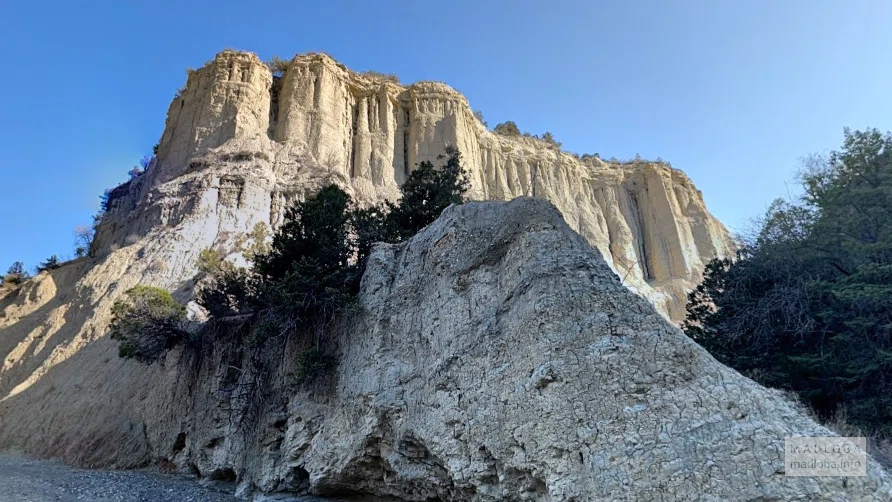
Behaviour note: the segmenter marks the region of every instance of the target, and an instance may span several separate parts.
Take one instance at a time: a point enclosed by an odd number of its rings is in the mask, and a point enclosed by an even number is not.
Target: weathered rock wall
[[[594,158],[583,161],[535,138],[499,136],[490,132],[475,118],[464,96],[442,83],[422,82],[406,86],[354,73],[325,55],[296,56],[282,77],[274,76],[253,54],[227,51],[190,75],[183,92],[171,103],[158,157],[147,178],[116,218],[110,218],[100,240],[106,249],[176,218],[175,200],[162,204],[174,213],[159,211],[162,198],[213,198],[196,190],[231,190],[239,195],[238,204],[257,210],[257,215],[238,217],[275,224],[284,204],[318,186],[305,180],[335,180],[347,187],[362,204],[398,197],[398,187],[418,162],[436,161],[448,144],[459,147],[472,182],[470,197],[480,200],[534,196],[552,201],[570,225],[603,253],[607,261],[628,287],[649,299],[663,313],[677,322],[684,317],[685,291],[699,282],[704,264],[713,257],[730,255],[732,244],[724,227],[707,212],[701,194],[682,172],[660,163],[610,164]],[[223,220],[219,232],[243,232],[244,224]]]
[[[649,303],[627,290],[598,253],[565,224],[557,210],[545,201],[525,198],[509,202],[472,203],[448,208],[438,221],[404,244],[376,246],[362,284],[359,313],[339,327],[340,363],[333,377],[311,391],[293,384],[295,346],[285,345],[265,384],[257,388],[246,361],[220,342],[199,361],[188,352],[172,351],[162,365],[145,366],[116,357],[116,344],[102,335],[110,301],[135,282],[166,285],[164,272],[150,265],[182,248],[181,232],[190,232],[188,222],[111,253],[94,266],[84,259],[30,281],[14,299],[0,299],[2,343],[15,341],[0,375],[0,447],[92,465],[138,465],[163,457],[210,478],[236,479],[241,495],[266,492],[312,493],[322,495],[374,495],[414,501],[750,500],[888,500],[892,495],[890,476],[872,460],[865,478],[784,477],[783,440],[788,435],[831,435],[778,392],[765,389],[720,364],[656,313]],[[247,388],[261,405],[248,422],[241,421],[239,398]]]

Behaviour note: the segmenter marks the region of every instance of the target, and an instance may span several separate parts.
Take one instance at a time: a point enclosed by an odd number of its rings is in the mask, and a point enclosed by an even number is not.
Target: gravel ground
[[[230,494],[199,485],[196,481],[142,471],[97,471],[80,469],[49,461],[38,461],[10,455],[0,455],[0,502],[132,502],[231,502],[237,500]]]

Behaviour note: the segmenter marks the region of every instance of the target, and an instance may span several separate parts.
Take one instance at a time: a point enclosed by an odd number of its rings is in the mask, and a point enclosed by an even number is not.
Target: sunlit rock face
[[[227,245],[227,237],[245,232],[258,222],[279,224],[285,206],[331,180],[342,184],[364,205],[398,197],[398,187],[420,161],[438,162],[447,144],[458,147],[471,180],[470,198],[478,200],[508,200],[522,195],[547,199],[559,209],[569,225],[600,251],[626,286],[651,301],[661,313],[677,323],[684,317],[685,293],[698,283],[706,261],[731,254],[732,244],[725,228],[707,212],[702,196],[683,172],[657,162],[608,163],[594,157],[582,160],[543,141],[527,137],[506,137],[489,132],[475,117],[465,98],[445,83],[421,82],[406,86],[352,72],[326,55],[316,54],[295,57],[283,74],[274,76],[254,54],[226,50],[202,68],[191,73],[183,91],[172,101],[157,158],[146,175],[120,190],[109,219],[99,235],[102,249],[124,245],[157,227],[195,221],[198,227],[195,245]],[[171,277],[184,272],[176,267]]]
[[[871,460],[864,478],[796,478],[783,476],[783,439],[789,435],[831,435],[791,402],[721,365],[665,319],[681,319],[684,291],[695,284],[707,259],[731,252],[727,232],[706,211],[701,196],[684,174],[660,163],[609,164],[597,159],[580,160],[534,138],[495,136],[476,120],[463,96],[443,84],[426,82],[404,86],[355,74],[324,55],[298,56],[282,75],[274,75],[252,54],[226,51],[194,73],[171,105],[158,154],[145,174],[114,190],[96,241],[96,257],[82,258],[33,279],[0,300],[0,448],[95,467],[136,467],[164,461],[207,478],[236,480],[240,496],[271,494],[367,497],[404,501],[773,500],[890,500],[890,476]],[[437,159],[447,145],[459,147],[471,178],[473,199],[510,199],[452,206],[434,223],[403,244],[375,246],[362,285],[357,312],[333,329],[339,365],[314,389],[294,384],[300,342],[292,337],[261,372],[237,346],[215,343],[201,357],[177,347],[151,367],[118,357],[118,344],[107,337],[113,303],[137,284],[165,287],[184,303],[192,299],[198,254],[209,247],[242,264],[240,247],[256,224],[281,225],[286,206],[335,181],[364,205],[398,197],[400,185],[418,162]]]

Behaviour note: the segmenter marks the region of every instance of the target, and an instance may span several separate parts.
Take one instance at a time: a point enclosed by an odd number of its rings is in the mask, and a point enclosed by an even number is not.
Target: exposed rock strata
[[[871,460],[868,478],[799,478],[783,476],[783,437],[793,435],[831,435],[788,401],[723,366],[658,315],[649,303],[625,289],[600,255],[567,226],[554,206],[528,197],[507,203],[474,203],[448,208],[440,219],[405,244],[376,246],[361,288],[362,312],[341,328],[341,362],[329,387],[311,393],[288,384],[294,347],[287,348],[283,367],[274,367],[255,426],[241,427],[229,411],[234,399],[225,365],[236,362],[223,350],[215,350],[199,368],[181,352],[171,352],[163,366],[143,366],[116,358],[114,343],[101,335],[109,301],[134,282],[164,283],[164,272],[148,265],[179,245],[174,238],[144,241],[118,250],[84,274],[85,260],[30,281],[12,303],[4,298],[0,323],[5,345],[19,338],[0,373],[0,447],[94,465],[133,465],[163,457],[212,477],[237,477],[241,494],[280,491],[329,495],[363,493],[414,501],[509,500],[554,501],[617,500],[889,500],[892,495],[890,476]],[[42,359],[53,363],[36,372],[22,372]]]
[[[464,96],[442,83],[424,82],[403,86],[354,73],[325,55],[296,56],[283,76],[274,76],[253,54],[225,51],[202,68],[191,73],[183,91],[171,104],[157,159],[144,180],[133,183],[101,233],[102,246],[121,245],[159,225],[174,225],[197,205],[208,204],[214,199],[232,209],[233,216],[213,214],[219,232],[242,232],[258,221],[275,224],[284,204],[317,186],[306,179],[334,179],[348,187],[363,204],[396,198],[403,179],[420,161],[437,161],[447,144],[459,147],[472,180],[471,198],[482,200],[533,196],[550,200],[561,211],[570,226],[601,251],[608,263],[629,287],[646,297],[674,322],[684,317],[685,291],[699,282],[704,264],[713,257],[730,255],[731,243],[726,231],[706,210],[701,194],[682,172],[660,163],[636,162],[614,165],[593,157],[584,161],[534,138],[499,136],[488,131],[474,116]]]

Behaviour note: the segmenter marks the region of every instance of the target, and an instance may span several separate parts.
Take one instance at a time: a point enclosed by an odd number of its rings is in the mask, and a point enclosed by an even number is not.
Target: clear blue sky
[[[245,1],[14,1],[4,2],[0,47],[4,58],[0,95],[0,273],[14,260],[24,260],[29,268],[52,253],[72,255],[72,229],[90,222],[101,192],[125,180],[127,171],[159,140],[170,98],[185,79],[185,67],[198,67],[225,47],[254,51],[262,58],[325,50],[353,69],[398,73],[404,82],[426,79],[442,80],[463,92],[491,124],[510,119],[529,132],[552,131],[570,152],[598,152],[603,156],[661,158],[686,171],[703,192],[710,210],[733,230],[762,213],[770,200],[785,194],[803,155],[839,147],[843,127],[892,129],[892,3],[888,0],[766,0],[747,1],[683,0],[547,1],[510,0],[369,2]]]

